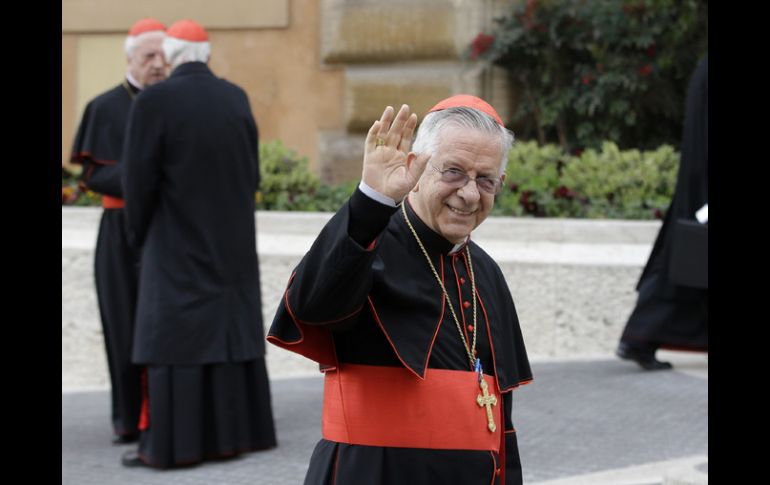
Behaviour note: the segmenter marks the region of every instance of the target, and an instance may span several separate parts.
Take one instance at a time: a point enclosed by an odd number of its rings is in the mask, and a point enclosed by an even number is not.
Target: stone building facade
[[[260,130],[261,141],[280,139],[289,147],[309,159],[311,168],[328,184],[359,178],[364,134],[386,105],[409,104],[421,117],[437,100],[460,92],[484,96],[507,120],[511,94],[504,71],[464,59],[464,51],[477,33],[491,26],[493,18],[511,5],[515,0],[268,0],[224,0],[209,2],[135,0],[129,3],[110,0],[62,0],[62,164],[67,166],[73,137],[86,103],[94,96],[118,84],[126,71],[122,45],[127,29],[139,18],[153,16],[168,24],[183,18],[192,18],[208,29],[212,46],[211,68],[216,74],[240,85],[248,93]]]

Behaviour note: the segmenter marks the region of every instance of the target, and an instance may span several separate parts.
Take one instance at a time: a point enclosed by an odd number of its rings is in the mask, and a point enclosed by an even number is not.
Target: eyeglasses
[[[472,178],[466,173],[456,168],[452,168],[441,170],[431,164],[432,169],[441,174],[441,181],[450,186],[456,189],[463,187],[471,180],[475,181],[479,190],[492,195],[499,193],[503,182],[498,178],[483,177]]]

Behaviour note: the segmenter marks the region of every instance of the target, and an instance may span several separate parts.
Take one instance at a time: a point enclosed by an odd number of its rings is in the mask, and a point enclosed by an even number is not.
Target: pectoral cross
[[[482,378],[479,383],[483,395],[477,395],[477,402],[480,407],[486,407],[486,411],[488,422],[488,428],[491,432],[495,432],[496,428],[492,412],[491,406],[497,405],[497,399],[495,395],[490,395],[488,392],[488,385],[485,379]]]

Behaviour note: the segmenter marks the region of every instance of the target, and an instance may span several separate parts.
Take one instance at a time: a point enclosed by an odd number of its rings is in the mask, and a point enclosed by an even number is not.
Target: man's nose
[[[467,183],[462,187],[458,191],[458,195],[468,202],[474,202],[480,200],[480,192],[477,183],[475,179],[469,179]]]

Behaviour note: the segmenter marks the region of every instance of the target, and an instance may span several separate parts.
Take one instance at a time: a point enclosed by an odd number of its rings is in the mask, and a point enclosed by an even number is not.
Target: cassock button
[[[501,471],[500,467],[499,469],[498,467],[495,471],[495,473],[498,477],[500,475]]]
[[[465,279],[464,277],[460,277],[459,280],[461,284],[464,284],[465,283]]]
[[[471,304],[469,301],[464,301],[463,303],[463,307],[467,309],[468,308],[472,305]]]
[[[468,331],[472,332],[474,327],[472,326],[474,325],[467,325]]]

